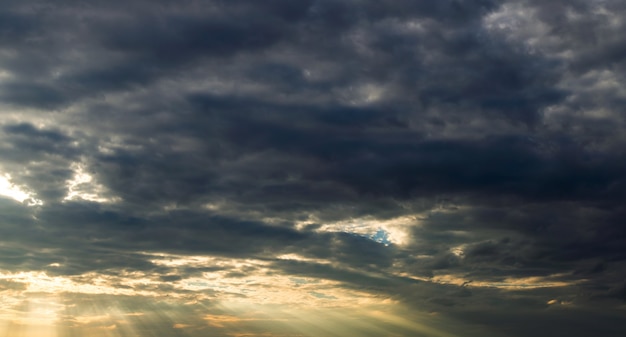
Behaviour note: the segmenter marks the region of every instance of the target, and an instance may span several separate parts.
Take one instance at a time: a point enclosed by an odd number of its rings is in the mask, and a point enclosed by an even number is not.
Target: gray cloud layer
[[[617,337],[626,294],[626,230],[623,224],[626,175],[624,123],[626,48],[623,37],[626,8],[621,1],[363,1],[351,0],[282,1],[5,1],[0,12],[0,100],[3,126],[0,130],[0,170],[43,203],[36,206],[0,199],[0,267],[11,271],[42,270],[59,275],[138,270],[178,279],[198,274],[200,270],[156,266],[144,252],[259,259],[270,263],[274,272],[339,281],[344,286],[386,295],[418,309],[445,312],[473,323],[494,325],[506,336],[528,336],[523,319],[537,321],[535,336],[553,336],[553,317],[571,336],[588,336],[590,332]],[[382,222],[410,215],[415,221],[404,225],[406,242],[385,245],[345,229],[328,230],[329,224],[368,218]],[[94,179],[75,188],[113,202],[67,199],[69,183],[79,166]],[[567,283],[559,289],[503,290],[495,286],[515,279]],[[460,286],[419,281],[406,275],[428,279],[442,274],[494,286]],[[556,297],[573,308],[548,308],[546,302]],[[276,257],[295,253],[311,261],[284,261]],[[585,329],[569,329],[570,322],[585,321]]]

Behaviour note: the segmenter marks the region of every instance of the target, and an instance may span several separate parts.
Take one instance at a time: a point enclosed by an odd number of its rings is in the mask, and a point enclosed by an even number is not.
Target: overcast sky
[[[28,337],[352,337],[428,337],[623,336],[626,326],[626,4],[623,0],[123,0],[1,0],[0,19],[0,335]]]

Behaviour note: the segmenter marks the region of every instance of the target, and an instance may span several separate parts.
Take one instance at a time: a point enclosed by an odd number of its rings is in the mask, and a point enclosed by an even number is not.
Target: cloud
[[[0,327],[12,334],[38,320],[83,335],[151,335],[150,326],[172,336],[227,335],[251,336],[414,335],[442,336],[527,335],[527,319],[536,322],[536,334],[558,334],[554,320],[571,336],[583,336],[596,329],[607,336],[619,335],[616,314],[623,307],[626,235],[621,224],[624,213],[624,71],[622,34],[626,7],[618,1],[515,1],[466,0],[381,2],[365,0],[257,1],[55,1],[6,1],[0,12],[0,223],[0,290],[9,300],[0,305]],[[54,299],[54,305],[35,311],[36,303]],[[23,320],[15,320],[15,313],[31,313]],[[585,322],[574,332],[571,322]]]

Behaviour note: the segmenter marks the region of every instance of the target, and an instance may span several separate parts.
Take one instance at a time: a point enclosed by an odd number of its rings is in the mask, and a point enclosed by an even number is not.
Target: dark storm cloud
[[[0,90],[2,90],[2,100],[6,102],[10,102],[17,105],[46,109],[53,109],[59,107],[65,100],[63,93],[51,86],[32,83],[8,83],[0,86]]]
[[[145,253],[160,253],[165,252],[194,255],[205,254],[238,258],[253,257],[263,259],[270,259],[279,254],[296,253],[311,257],[331,260],[346,266],[372,271],[389,266],[394,250],[363,237],[342,233],[319,233],[304,231],[252,221],[248,221],[214,215],[206,212],[171,212],[164,216],[138,218],[103,209],[94,204],[67,203],[49,206],[36,213],[39,219],[33,220],[31,216],[13,217],[5,216],[2,232],[5,238],[14,242],[13,246],[18,263],[10,263],[8,258],[2,261],[6,265],[15,264],[36,269],[43,268],[53,263],[61,263],[62,267],[49,270],[55,273],[65,273],[74,274],[116,268],[127,268],[131,270],[156,270],[156,266],[147,260],[154,258]],[[38,246],[27,255],[28,246]]]
[[[587,311],[579,311],[564,309],[545,309],[538,311],[524,311],[511,314],[508,312],[487,313],[482,311],[473,312],[475,311],[464,312],[462,320],[468,320],[488,325],[497,331],[507,336],[526,336],[530,335],[543,336],[551,336],[555,334],[564,334],[578,336],[583,336],[586,334],[600,333],[607,336],[620,336],[621,325],[619,315],[610,313],[608,314],[591,310]],[[524,316],[524,321],[531,320],[533,324],[520,324],[519,318]],[[573,319],[580,323],[574,325],[570,324]]]
[[[45,130],[39,129],[31,124],[25,123],[4,126],[4,132],[7,138],[8,145],[17,152],[24,152],[23,156],[35,156],[45,154],[56,155],[66,157],[70,157],[73,155],[70,144],[71,138],[61,132],[54,130]]]
[[[66,181],[72,177],[72,171],[69,166],[81,153],[85,149],[79,149],[73,142],[73,138],[54,127],[37,127],[29,123],[19,123],[17,124],[5,124],[0,134],[0,153],[2,157],[2,169],[11,175],[13,182],[18,184],[28,186],[27,190],[35,193],[34,198],[44,198],[51,201],[62,199],[67,192]]]
[[[595,303],[624,303],[625,234],[622,224],[626,159],[623,154],[624,53],[623,28],[626,9],[619,1],[339,1],[184,1],[80,2],[7,1],[0,13],[0,99],[3,119],[0,134],[1,172],[44,203],[33,208],[2,198],[2,267],[8,270],[42,270],[59,275],[77,275],[93,271],[114,274],[116,269],[154,272],[157,279],[174,282],[201,273],[201,268],[171,268],[155,264],[145,252],[268,260],[275,272],[340,281],[343,287],[369,289],[426,309],[462,315],[473,302],[486,312],[504,308],[531,318],[546,309],[551,294],[537,290],[515,293],[472,286],[481,282],[500,284],[516,279],[566,283],[557,293],[579,309],[549,311],[557,319],[569,320],[589,311],[606,321],[606,335],[613,333],[613,315],[604,315]],[[406,242],[387,246],[332,224],[364,218],[387,220],[413,215],[415,221],[404,226]],[[85,191],[96,191],[110,203],[64,200],[79,167],[94,179]],[[430,280],[450,274],[465,286],[431,284],[397,276],[404,273]],[[281,254],[299,254],[307,262],[276,260]],[[504,317],[507,326],[519,326],[513,315]],[[231,277],[241,277],[246,271],[232,269]],[[483,323],[483,311],[470,320]]]

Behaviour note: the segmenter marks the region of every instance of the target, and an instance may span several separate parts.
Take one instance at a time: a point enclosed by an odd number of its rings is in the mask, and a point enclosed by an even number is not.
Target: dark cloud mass
[[[420,1],[319,0],[143,1],[6,1],[0,10],[0,295],[0,333],[29,336],[442,336],[621,336],[626,328],[626,207],[626,123],[623,112],[626,101],[626,6],[619,0],[554,1],[462,0]]]

